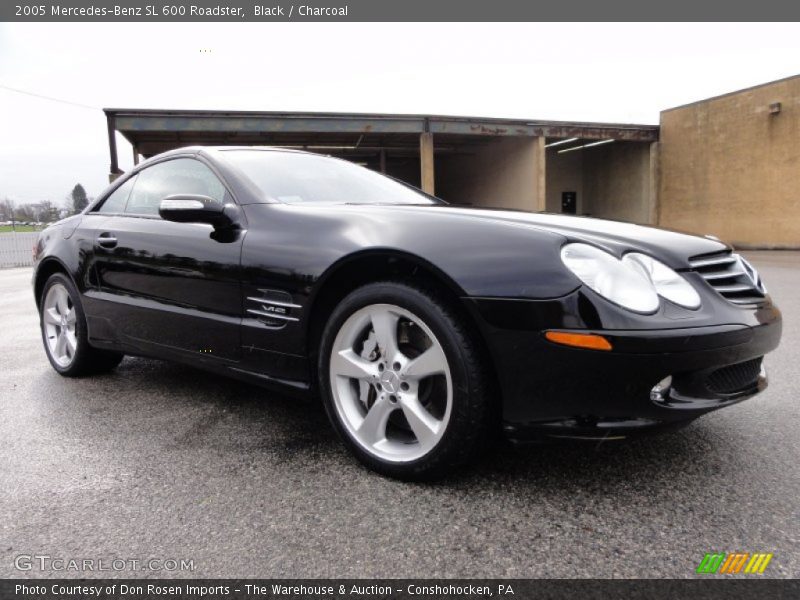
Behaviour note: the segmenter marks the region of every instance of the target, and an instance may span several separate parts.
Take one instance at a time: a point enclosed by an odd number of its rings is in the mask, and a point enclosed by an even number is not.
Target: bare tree
[[[17,221],[22,222],[36,221],[36,212],[32,204],[22,204],[16,208],[15,212]]]
[[[54,203],[48,200],[45,200],[33,205],[34,209],[36,212],[36,221],[47,222],[53,222],[59,219],[59,209]]]
[[[14,201],[6,197],[0,201],[0,221],[4,222],[8,221],[15,222],[15,217],[16,207]]]
[[[16,210],[16,215],[17,221],[26,222],[52,222],[59,219],[59,209],[52,201],[45,200],[40,202],[21,205]]]

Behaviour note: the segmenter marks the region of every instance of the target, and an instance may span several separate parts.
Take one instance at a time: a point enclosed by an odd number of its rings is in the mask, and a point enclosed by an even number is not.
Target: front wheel
[[[439,477],[475,457],[493,425],[488,368],[480,346],[463,321],[436,292],[397,282],[387,282],[368,285],[353,292],[336,307],[323,335],[319,367],[320,385],[327,413],[337,431],[351,451],[367,466],[383,474],[404,479],[429,479]]]
[[[40,324],[44,346],[49,360],[54,369],[62,375],[72,377],[108,371],[116,367],[123,358],[122,354],[97,349],[90,346],[88,342],[88,332],[84,314],[77,290],[70,279],[62,274],[58,273],[52,275],[45,283],[40,301]]]

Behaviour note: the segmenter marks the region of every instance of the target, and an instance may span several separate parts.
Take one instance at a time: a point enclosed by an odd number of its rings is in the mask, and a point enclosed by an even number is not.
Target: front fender
[[[276,274],[302,281],[316,282],[335,264],[353,254],[368,251],[396,252],[417,257],[433,266],[458,286],[465,296],[539,299],[561,297],[578,288],[579,282],[564,266],[558,253],[566,238],[559,234],[528,225],[468,217],[462,214],[422,208],[410,211],[407,207],[344,206],[328,207],[272,204],[245,206],[251,223],[243,255],[243,267],[248,268],[268,267]]]

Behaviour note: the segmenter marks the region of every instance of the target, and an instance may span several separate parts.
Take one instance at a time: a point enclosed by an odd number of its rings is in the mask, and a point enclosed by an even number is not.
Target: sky
[[[410,113],[656,124],[663,109],[800,73],[800,24],[363,24],[357,23],[107,24],[0,23],[0,196],[24,203],[48,200],[61,204],[79,181],[93,198],[108,184],[109,157],[104,107],[141,108]],[[129,169],[133,161],[130,146],[118,135],[121,169]],[[12,91],[8,88],[57,99],[61,102]]]

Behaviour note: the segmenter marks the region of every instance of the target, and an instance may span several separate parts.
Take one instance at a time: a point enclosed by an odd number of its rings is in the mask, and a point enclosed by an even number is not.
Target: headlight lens
[[[600,295],[630,310],[641,313],[653,313],[658,309],[659,299],[654,287],[642,268],[634,268],[609,254],[591,245],[579,243],[571,243],[562,247],[561,252],[562,261],[580,280]]]
[[[653,313],[658,309],[660,296],[674,303],[689,309],[700,308],[701,300],[699,295],[689,282],[676,272],[656,259],[640,253],[630,253],[625,255],[621,261],[608,253],[588,244],[572,243],[562,247],[561,254],[562,261],[582,282],[607,299],[635,312],[648,314]]]
[[[683,277],[662,263],[651,257],[640,253],[628,253],[623,258],[623,263],[630,265],[641,270],[652,283],[657,294],[681,306],[691,309],[699,308],[701,301],[699,294]]]

